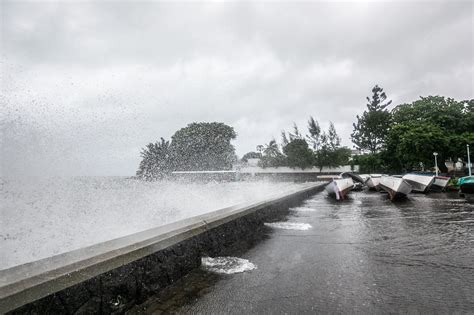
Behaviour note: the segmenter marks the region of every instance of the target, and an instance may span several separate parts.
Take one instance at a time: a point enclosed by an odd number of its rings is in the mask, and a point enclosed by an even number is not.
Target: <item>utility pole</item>
[[[472,169],[470,159],[469,144],[466,145],[467,149],[468,165],[468,171],[469,176],[472,176],[471,171],[471,167]]]

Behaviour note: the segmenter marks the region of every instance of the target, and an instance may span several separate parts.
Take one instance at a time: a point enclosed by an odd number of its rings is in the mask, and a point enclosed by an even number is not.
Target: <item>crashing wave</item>
[[[201,258],[202,267],[207,270],[213,272],[223,274],[231,274],[240,273],[256,269],[257,267],[256,265],[245,259],[234,257],[214,257],[216,258],[208,257]]]

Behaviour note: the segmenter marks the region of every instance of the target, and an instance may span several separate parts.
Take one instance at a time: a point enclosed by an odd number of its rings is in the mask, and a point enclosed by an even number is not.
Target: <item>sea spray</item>
[[[279,183],[267,181],[241,182],[182,183],[171,181],[148,182],[124,177],[52,177],[44,178],[34,177],[6,178],[2,177],[0,187],[2,227],[0,234],[0,246],[2,250],[1,269],[29,262],[138,232],[241,203],[252,202],[266,198],[275,194],[294,190],[300,184],[290,183]]]

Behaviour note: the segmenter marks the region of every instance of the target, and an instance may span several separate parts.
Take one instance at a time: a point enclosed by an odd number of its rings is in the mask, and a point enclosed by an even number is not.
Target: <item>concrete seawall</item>
[[[176,180],[190,181],[194,182],[223,181],[238,181],[261,180],[305,182],[314,181],[320,181],[321,179],[330,175],[338,175],[344,172],[358,172],[359,168],[357,164],[353,169],[349,166],[334,168],[325,168],[322,170],[316,167],[304,169],[284,167],[270,167],[266,168],[254,167],[244,167],[239,170],[217,171],[176,171],[171,173],[171,177]]]
[[[255,242],[257,233],[263,229],[263,222],[269,221],[287,212],[289,207],[294,206],[323,188],[324,184],[318,183],[311,183],[291,192],[274,196],[256,203],[238,205],[213,212],[78,250],[0,271],[0,313],[60,313],[64,314],[97,313],[122,313],[137,304],[143,303],[146,299],[183,276],[193,269],[199,267],[201,256],[213,256],[229,254],[239,243]]]

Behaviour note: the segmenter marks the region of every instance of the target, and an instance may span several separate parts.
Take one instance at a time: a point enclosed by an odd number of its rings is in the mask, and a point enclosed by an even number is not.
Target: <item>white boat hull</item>
[[[435,176],[431,176],[414,174],[407,174],[402,177],[402,178],[408,182],[412,187],[412,191],[415,192],[425,193],[429,190],[433,183],[435,179]]]
[[[369,190],[375,190],[379,191],[380,189],[379,184],[380,186],[380,180],[381,176],[370,176],[366,182],[367,187],[368,185]]]
[[[407,181],[402,178],[390,176],[382,176],[380,179],[380,185],[379,183],[380,188],[388,193],[390,197],[390,200],[394,200],[401,199],[405,198],[412,190],[411,185]]]
[[[367,181],[370,177],[370,175],[368,174],[360,174],[359,176],[363,179],[364,183],[367,182]]]
[[[335,179],[327,185],[325,189],[328,193],[331,196],[335,196],[336,200],[343,200],[345,199],[347,194],[352,190],[354,186],[354,181],[350,178],[343,178],[341,179]]]
[[[435,179],[430,189],[436,191],[444,191],[446,188],[450,179],[449,177],[439,176],[435,176]]]

